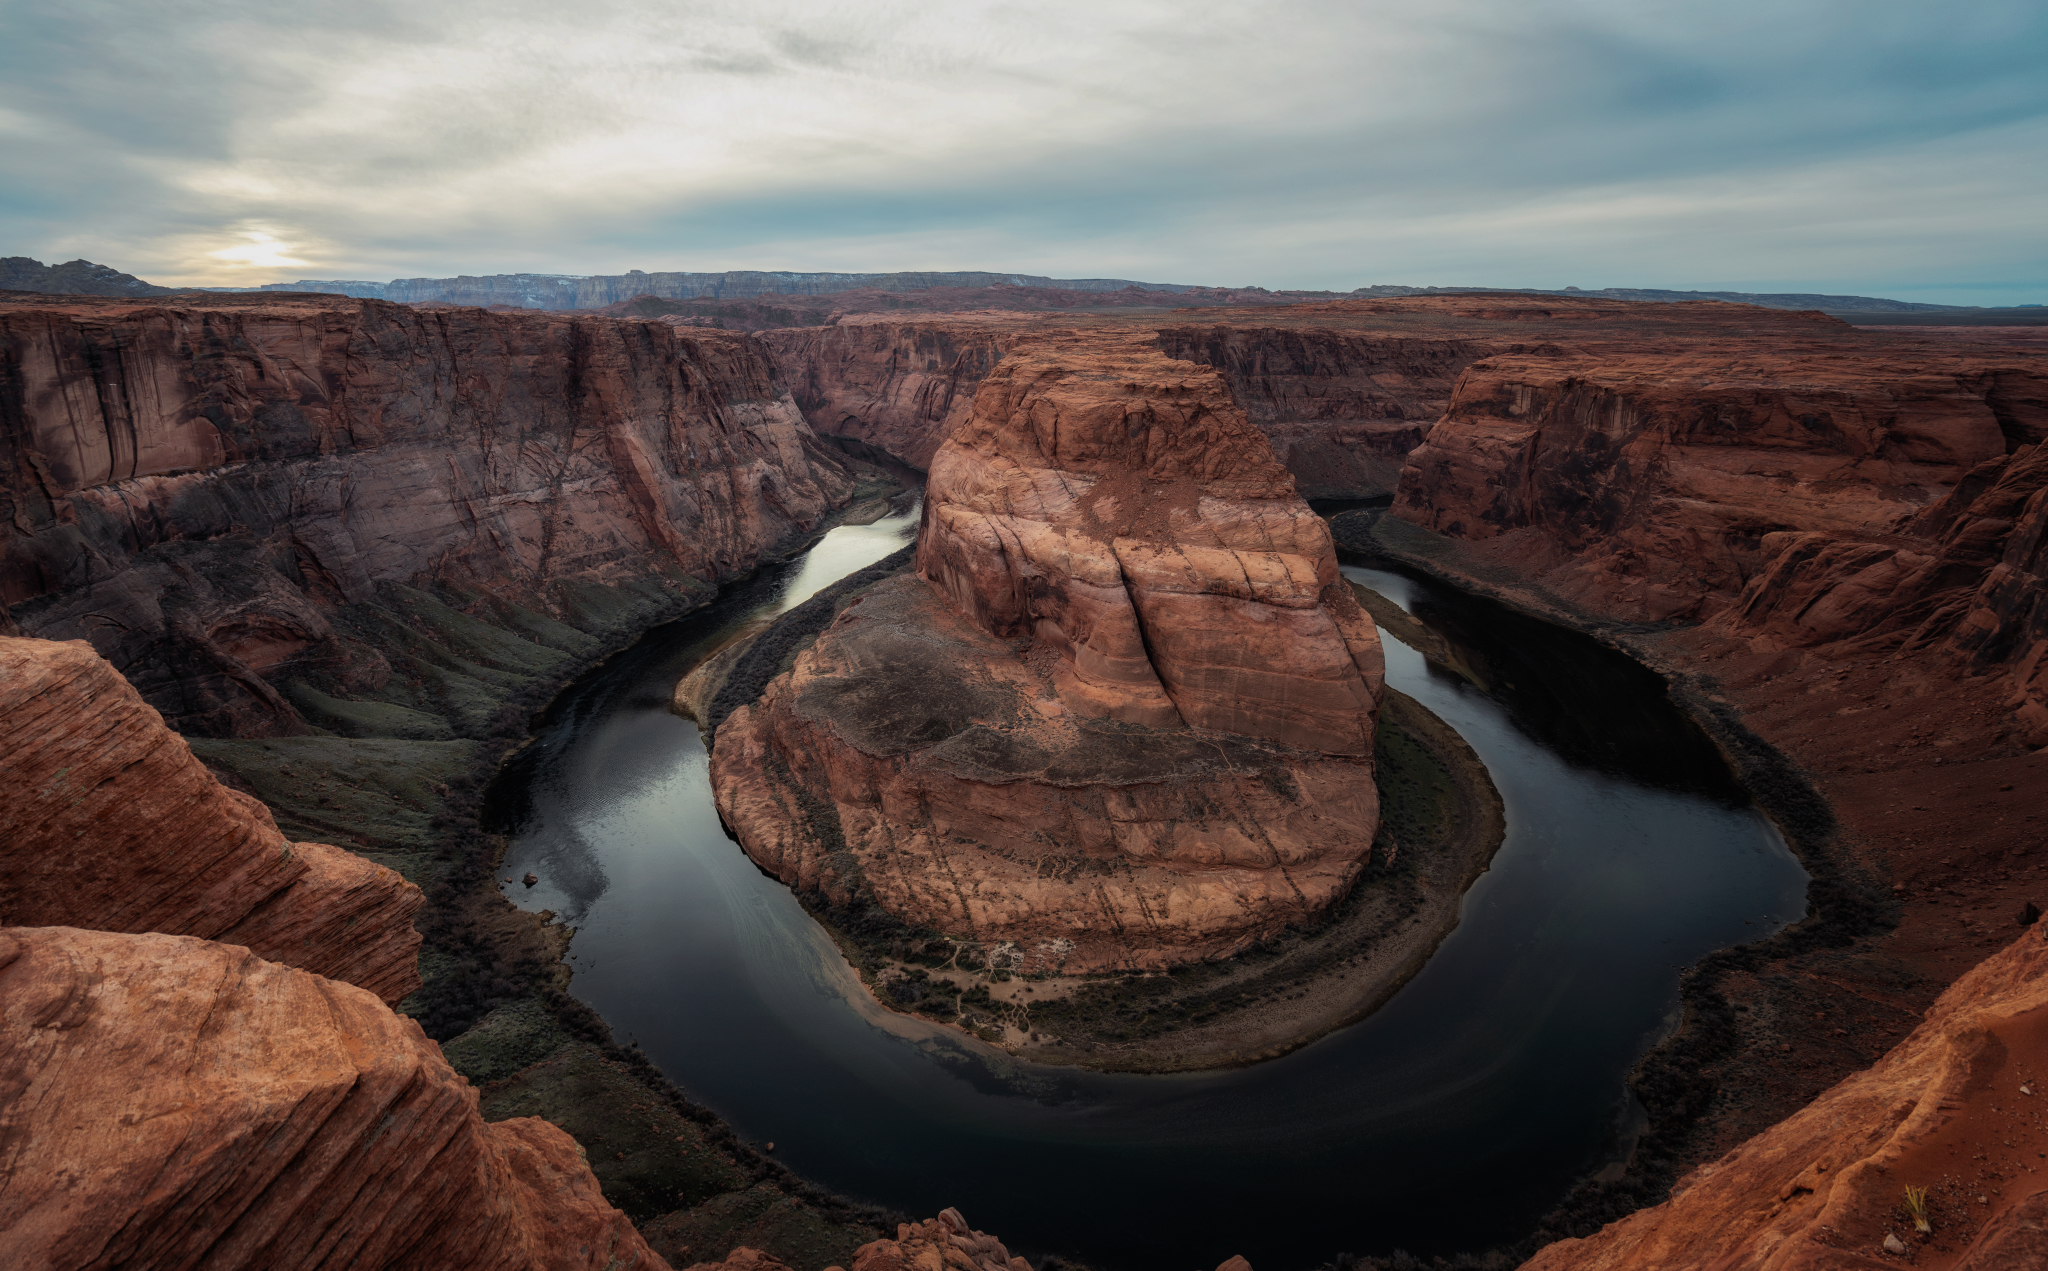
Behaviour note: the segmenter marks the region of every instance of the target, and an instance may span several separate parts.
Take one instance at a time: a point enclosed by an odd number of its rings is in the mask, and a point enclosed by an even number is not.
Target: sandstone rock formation
[[[721,811],[755,860],[793,886],[843,902],[863,895],[909,923],[1012,948],[1022,964],[1145,968],[1228,953],[1341,898],[1361,868],[1378,824],[1370,752],[1384,668],[1376,630],[1339,579],[1326,527],[1294,496],[1292,482],[1214,372],[1160,356],[1150,340],[1051,336],[1015,348],[978,392],[974,413],[934,459],[914,575],[897,576],[860,595],[755,706],[735,712],[718,731],[712,766]]]
[[[1764,536],[1787,530],[1871,532],[1898,530],[1976,466],[2048,425],[2048,412],[2001,412],[1985,368],[1954,358],[1876,358],[1830,347],[1770,347],[1754,342],[1702,341],[1675,349],[1597,356],[1496,355],[1467,369],[1445,414],[1405,469],[1394,514],[1455,538],[1484,539],[1528,528],[1561,565],[1550,584],[1568,596],[1652,617],[1707,617],[1727,605],[1761,565]]]
[[[1790,649],[1834,645],[1913,652],[1935,649],[1978,669],[2011,667],[2010,706],[2034,745],[2048,745],[2048,445],[2033,444],[1977,464],[1941,499],[1891,534],[1815,530],[1777,532],[1762,540],[1764,565],[1714,627],[1763,645]]]
[[[918,468],[928,468],[939,447],[969,415],[976,391],[1016,336],[999,326],[939,320],[914,322],[865,321],[763,334],[805,418],[816,431],[866,443]]]
[[[473,1092],[414,1025],[359,989],[264,961],[246,950],[186,937],[9,926],[0,933],[0,1261],[24,1270],[124,1266],[263,1271],[342,1266],[387,1269],[665,1269],[622,1215],[604,1201],[574,1140],[538,1118],[483,1124]]]
[[[1363,330],[1350,325],[1254,325],[1243,320],[1233,324],[1162,326],[1159,345],[1168,356],[1218,368],[1251,419],[1267,436],[1306,497],[1355,498],[1393,492],[1405,459],[1441,414],[1462,369],[1495,348],[1497,337],[1475,332],[1454,335]]]
[[[373,681],[389,674],[334,630],[336,607],[372,601],[388,583],[458,587],[562,617],[599,583],[702,587],[751,568],[771,546],[811,527],[855,487],[844,460],[817,439],[773,376],[765,349],[749,338],[608,319],[454,310],[427,312],[341,297],[228,297],[141,302],[0,295],[0,600],[24,634],[89,641],[182,731],[243,736],[303,728],[296,710],[271,684],[315,662]]]
[[[1029,1261],[1011,1255],[1001,1241],[986,1233],[970,1228],[958,1209],[948,1208],[935,1220],[898,1224],[897,1238],[872,1241],[856,1250],[851,1271],[1030,1271]],[[694,1263],[686,1271],[790,1271],[787,1265],[758,1249],[743,1246],[731,1250],[722,1260]]]
[[[1617,342],[1604,348],[1490,356],[1467,369],[1447,411],[1406,465],[1393,514],[1456,539],[1500,542],[1500,554],[1562,596],[1605,614],[1634,619],[1712,620],[1715,629],[1783,648],[1849,642],[1910,650],[1940,644],[1978,666],[2014,666],[2014,704],[2048,745],[2048,697],[2037,677],[2041,649],[2039,512],[2029,510],[2048,473],[2031,454],[2048,436],[2048,358],[2029,350],[1937,344],[1800,323],[1797,315],[1768,315],[1753,333],[1723,332],[1652,353]]]
[[[359,986],[392,1003],[417,989],[419,935],[411,924],[424,896],[395,872],[331,845],[287,842],[262,803],[222,786],[113,668],[84,644],[0,637],[0,875],[0,924],[191,935],[247,947],[263,957]]]
[[[1422,329],[1409,330],[1359,305],[1306,307],[1302,317],[1287,309],[1281,322],[1189,322],[1191,311],[1158,317],[1082,318],[978,313],[904,320],[878,315],[845,318],[834,326],[763,333],[808,422],[816,431],[872,446],[914,466],[928,469],[940,446],[969,415],[977,387],[1014,342],[1081,321],[1093,329],[1153,332],[1168,357],[1216,367],[1255,426],[1265,433],[1306,497],[1354,498],[1391,493],[1405,457],[1442,411],[1458,374],[1469,362],[1509,344],[1487,330],[1436,330],[1443,320],[1427,310],[1395,313],[1396,320],[1421,320]]]
[[[1552,1243],[1525,1265],[1525,1271],[1598,1271],[1850,1268],[1899,1265],[1883,1246],[1888,1234],[1904,1244],[1914,1266],[1983,1271],[2048,1265],[2048,1178],[2039,1159],[2047,1149],[2048,1049],[2048,944],[2039,925],[1956,981],[1929,1010],[1925,1021],[1870,1069],[1839,1083],[1802,1111],[1681,1180],[1669,1201],[1609,1225],[1591,1238]],[[1931,1236],[1918,1237],[1904,1206],[1906,1187],[1927,1187]]]

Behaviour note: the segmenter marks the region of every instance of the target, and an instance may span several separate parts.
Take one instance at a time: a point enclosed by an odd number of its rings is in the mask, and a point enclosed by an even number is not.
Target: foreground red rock
[[[0,1264],[25,1271],[98,1266],[275,1270],[345,1266],[369,1269],[664,1269],[623,1215],[606,1204],[573,1139],[537,1118],[483,1124],[473,1092],[418,1029],[361,990],[265,961],[242,949],[184,937],[10,927],[0,933]]]
[[[1161,357],[1148,341],[1054,336],[1016,347],[978,392],[974,415],[934,459],[915,575],[898,575],[861,595],[755,706],[735,712],[719,730],[712,763],[720,810],[754,860],[793,886],[845,903],[862,895],[910,923],[1002,946],[1020,966],[1153,967],[1229,953],[1342,897],[1362,867],[1378,823],[1370,753],[1383,667],[1377,631],[1339,580],[1329,537],[1213,371]]]
[[[159,931],[246,946],[258,955],[359,986],[392,1003],[418,988],[417,953],[421,939],[412,922],[424,896],[395,872],[331,845],[287,842],[262,803],[222,786],[114,669],[84,644],[0,637],[0,875],[0,922],[8,926],[74,926],[121,932]]]
[[[1003,1242],[990,1234],[971,1228],[958,1209],[948,1208],[936,1219],[899,1224],[896,1238],[873,1241],[857,1250],[850,1271],[1030,1271],[1030,1261],[1011,1254]],[[743,1246],[732,1250],[722,1261],[694,1263],[687,1271],[790,1271],[786,1265],[758,1249]],[[1253,1271],[1248,1260],[1235,1255],[1219,1265],[1215,1271]]]
[[[1914,1267],[1996,1271],[2048,1265],[2048,1124],[2040,1105],[2048,1096],[2048,944],[2039,925],[1959,979],[1930,1009],[1925,1021],[1875,1065],[1824,1092],[1812,1105],[1680,1181],[1669,1201],[1611,1224],[1592,1237],[1551,1244],[1525,1265],[1525,1271],[1689,1271],[1800,1271],[1901,1265],[1883,1246],[1888,1234],[1905,1244]],[[1902,1207],[1907,1186],[1926,1187],[1932,1234],[1922,1240]]]

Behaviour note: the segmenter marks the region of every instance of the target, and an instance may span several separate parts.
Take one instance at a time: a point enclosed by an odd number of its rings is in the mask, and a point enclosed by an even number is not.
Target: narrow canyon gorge
[[[1502,920],[1467,889],[1523,848],[1518,786],[1466,743],[1472,717],[1395,690],[1391,660],[1504,701],[1542,672],[1486,660],[1379,576],[1419,579],[1629,659],[1806,875],[1805,904],[1667,970],[1676,999],[1615,1071],[1624,1130],[1600,1128],[1509,1235],[1440,1240],[1446,1267],[2008,1267],[2048,1261],[2048,1138],[2040,1123],[2048,725],[2048,350],[1744,306],[1478,294],[1225,306],[846,313],[833,323],[731,333],[660,313],[521,312],[288,293],[111,297],[0,295],[0,1084],[0,1261],[25,1267],[721,1267],[729,1271],[1054,1271],[1089,1264],[1090,1245],[991,1222],[976,1203],[812,1182],[803,1145],[768,1143],[676,1072],[583,959],[607,933],[525,898],[574,895],[570,881],[507,864],[510,828],[585,686],[677,631],[696,632],[651,709],[681,701],[712,821],[827,933],[812,996],[852,1000],[862,1026],[1033,1081],[1034,1109],[1166,1085],[1062,1086],[1075,1066],[1131,1084],[1316,1061],[1316,1037],[1387,1010],[1451,931]],[[825,541],[897,515],[916,525],[784,603],[733,608]],[[1341,1271],[1404,1267],[1361,1197],[1353,1242],[1303,1256]],[[1298,1218],[1254,1211],[1200,1257],[1213,1267]],[[711,1016],[685,1025],[695,1055],[742,1049]],[[1053,1175],[1007,1219],[1066,1208]],[[654,993],[692,966],[632,971]],[[1926,1232],[1902,1206],[1925,1186]]]

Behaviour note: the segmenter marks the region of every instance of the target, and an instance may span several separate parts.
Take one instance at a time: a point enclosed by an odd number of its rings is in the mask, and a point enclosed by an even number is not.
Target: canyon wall
[[[394,1004],[418,987],[419,936],[412,924],[423,894],[392,870],[327,844],[287,842],[262,803],[222,785],[111,666],[83,644],[0,637],[0,770],[8,775],[0,800],[1,925],[187,934],[249,948],[260,956],[358,986]]]
[[[545,1121],[529,1118],[484,1124],[475,1092],[414,1025],[362,990],[263,960],[246,949],[187,937],[9,925],[0,936],[0,1263],[23,1269],[130,1266],[261,1271],[340,1266],[436,1271],[456,1269],[666,1271],[624,1216],[605,1202],[575,1140]]]
[[[1712,629],[1780,648],[1862,641],[1863,647],[1916,648],[1939,644],[1980,666],[2015,666],[2014,703],[2048,745],[2048,710],[2039,673],[2045,634],[2038,608],[2042,572],[2040,495],[2047,472],[2034,452],[2048,436],[2048,359],[2035,352],[1868,337],[1823,329],[1720,336],[1653,353],[1624,347],[1490,356],[1466,370],[1442,419],[1408,460],[1392,514],[1450,537],[1480,544],[1567,599],[1621,618],[1709,622]]]
[[[328,698],[359,699],[389,687],[393,671],[357,629],[394,608],[391,585],[432,586],[474,608],[510,605],[577,626],[592,607],[698,595],[814,525],[855,487],[844,460],[813,435],[751,338],[607,319],[413,309],[345,298],[231,297],[198,305],[0,295],[0,596],[23,634],[89,641],[184,732],[242,736],[302,730],[301,706],[275,686],[304,679]]]
[[[1159,325],[1156,318],[1111,318],[1082,329],[1154,334],[1160,349],[1170,358],[1214,367],[1223,373],[1239,406],[1270,441],[1306,498],[1362,498],[1391,493],[1405,458],[1441,412],[1462,367],[1503,343],[1497,337],[1354,329],[1356,317],[1347,313],[1331,324],[1259,325],[1235,322]],[[818,432],[870,444],[917,468],[928,468],[941,445],[969,415],[975,392],[1005,352],[1023,337],[1070,327],[1075,320],[967,313],[908,321],[861,317],[830,326],[763,332],[809,423]]]
[[[1160,347],[1168,356],[1214,367],[1222,372],[1251,421],[1265,433],[1307,498],[1358,498],[1393,492],[1405,459],[1444,410],[1459,373],[1498,343],[1483,336],[1453,337],[1370,332],[1337,327],[1216,325],[1170,325],[1159,329]]]
[[[1965,1271],[1995,1271],[2048,1265],[2048,1180],[2041,1157],[2048,1148],[2048,1084],[2048,943],[2038,925],[1961,977],[1929,1009],[1923,1022],[1872,1067],[1835,1085],[1791,1117],[1680,1180],[1668,1201],[1609,1225],[1591,1237],[1552,1243],[1526,1264],[1524,1271],[1662,1271],[1879,1267],[1901,1261]],[[1904,1204],[1908,1187],[1926,1188],[1930,1233],[1918,1233]]]
[[[866,443],[916,468],[928,469],[939,447],[970,414],[975,392],[1016,338],[1014,332],[997,325],[943,320],[912,322],[871,321],[766,332],[760,337],[771,349],[803,415],[816,432]]]
[[[1051,335],[1019,342],[977,392],[973,414],[934,458],[914,573],[888,578],[848,600],[837,619],[755,705],[735,711],[718,730],[712,769],[720,810],[754,860],[789,884],[842,905],[868,899],[905,923],[1008,948],[1021,968],[1154,967],[1227,953],[1322,910],[1345,893],[1363,866],[1378,824],[1370,754],[1383,668],[1377,631],[1339,580],[1327,529],[1294,494],[1291,480],[1214,371],[1162,357],[1150,337]]]

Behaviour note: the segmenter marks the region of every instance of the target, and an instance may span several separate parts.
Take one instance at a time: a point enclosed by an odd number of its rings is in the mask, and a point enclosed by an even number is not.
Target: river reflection
[[[1671,1021],[1678,969],[1713,949],[1762,935],[1803,913],[1805,876],[1768,822],[1742,799],[1708,742],[1665,699],[1655,677],[1590,641],[1399,573],[1347,566],[1344,573],[1407,609],[1455,648],[1461,676],[1388,639],[1389,682],[1451,722],[1486,762],[1507,806],[1507,842],[1463,903],[1461,924],[1417,977],[1375,1016],[1288,1056],[1246,1070],[1166,1077],[1114,1076],[1026,1066],[958,1034],[881,1010],[852,988],[852,973],[784,887],[755,870],[718,824],[697,729],[666,709],[672,685],[725,631],[889,553],[915,533],[914,513],[855,531],[836,530],[805,560],[732,590],[714,610],[659,629],[567,691],[491,795],[497,828],[513,838],[506,872],[543,878],[518,904],[555,910],[576,926],[574,990],[692,1094],[799,1172],[841,1192],[925,1216],[951,1204],[1022,1252],[1062,1252],[1106,1269],[1187,1271],[1241,1252],[1264,1271],[1316,1265],[1340,1251],[1441,1253],[1515,1239],[1578,1177],[1616,1155],[1631,1115],[1624,1074]]]

